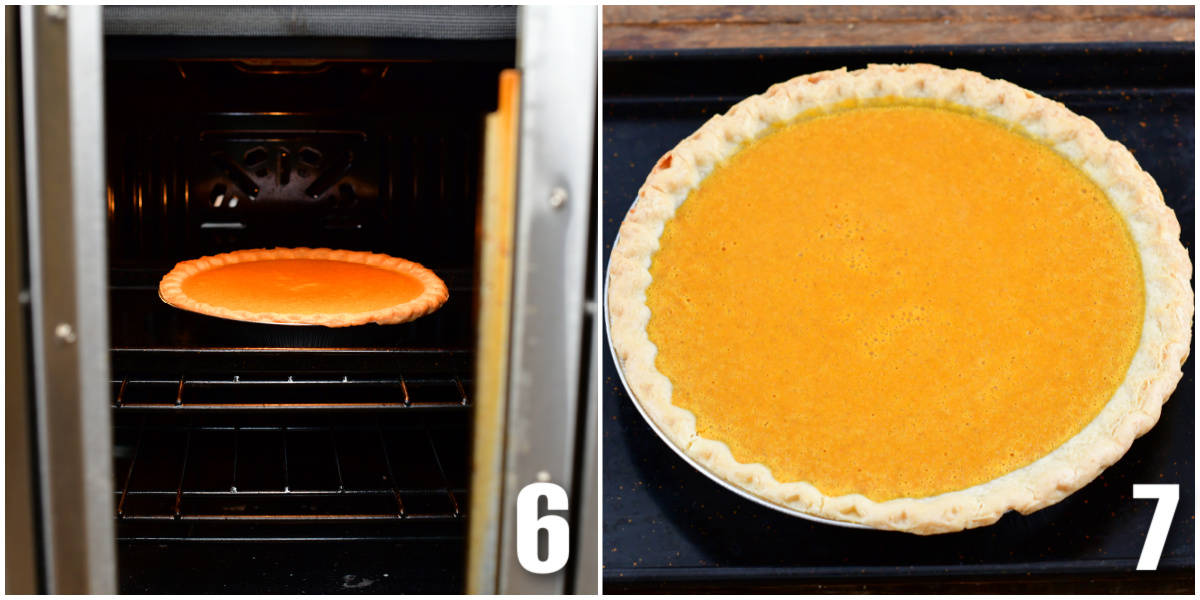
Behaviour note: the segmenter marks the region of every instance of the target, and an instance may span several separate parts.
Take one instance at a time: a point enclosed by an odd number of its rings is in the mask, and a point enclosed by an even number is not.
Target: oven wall
[[[113,268],[162,268],[199,254],[254,247],[305,245],[378,251],[414,259],[433,268],[470,270],[474,262],[474,230],[484,113],[495,109],[496,64],[455,61],[388,62],[332,61],[278,65],[264,59],[239,60],[136,60],[108,62],[108,115],[110,255]]]

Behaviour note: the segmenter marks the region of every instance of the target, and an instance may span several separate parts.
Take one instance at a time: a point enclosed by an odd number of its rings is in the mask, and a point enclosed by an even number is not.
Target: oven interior
[[[497,75],[515,61],[515,43],[430,41],[402,44],[329,45],[326,54],[317,40],[230,40],[226,50],[219,39],[108,39],[105,70],[108,250],[118,574],[121,592],[461,592],[469,488],[478,209],[485,114],[496,109]],[[240,323],[181,311],[159,301],[157,282],[176,262],[231,250],[280,246],[364,250],[404,257],[430,267],[448,284],[450,299],[439,311],[406,325],[337,328]]]

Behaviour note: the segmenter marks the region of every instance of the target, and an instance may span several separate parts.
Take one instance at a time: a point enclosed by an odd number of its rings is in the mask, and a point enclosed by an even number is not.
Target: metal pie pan
[[[650,417],[630,387],[625,377],[622,364],[615,352],[610,335],[610,316],[608,304],[608,296],[611,262],[605,267],[605,282],[602,301],[607,344],[620,381],[626,393],[644,420],[665,445],[673,451],[683,460],[692,467],[726,489],[748,500],[781,513],[824,524],[854,529],[874,529],[866,525],[835,520],[817,516],[775,503],[753,494],[727,481],[696,461],[670,440],[654,421]],[[619,232],[613,242],[613,249],[619,244],[620,237]],[[636,199],[629,209],[633,210],[637,203]]]

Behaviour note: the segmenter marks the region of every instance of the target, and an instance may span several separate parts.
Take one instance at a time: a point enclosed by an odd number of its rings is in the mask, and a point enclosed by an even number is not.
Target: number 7
[[[1156,570],[1164,547],[1168,531],[1179,500],[1179,484],[1133,484],[1133,495],[1134,499],[1154,498],[1158,500],[1137,566],[1137,570]]]

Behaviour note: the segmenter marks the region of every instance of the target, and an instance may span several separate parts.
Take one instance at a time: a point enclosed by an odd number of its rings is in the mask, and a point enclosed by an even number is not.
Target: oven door
[[[6,499],[28,507],[26,519],[16,520],[8,513],[7,555],[31,557],[13,577],[28,591],[62,594],[116,593],[111,464],[107,285],[106,281],[103,68],[101,11],[99,7],[22,7],[5,11],[10,34],[7,55],[9,73],[19,64],[19,79],[10,74],[6,102],[9,109],[9,149],[14,138],[23,140],[16,157],[8,157],[7,174],[23,186],[23,202],[10,193],[8,202],[9,232],[14,234],[12,216],[23,210],[25,252],[9,252],[6,262],[9,314],[20,320],[7,322],[6,343],[21,346],[28,361],[6,392],[6,426],[6,439],[25,460],[8,472]],[[36,524],[32,531],[14,532],[27,523]],[[19,124],[20,137],[13,136],[13,124]],[[19,119],[10,113],[19,105]]]
[[[512,129],[516,139],[489,140],[488,172],[482,218],[480,313],[476,371],[476,412],[467,585],[468,593],[510,594],[597,593],[597,527],[594,350],[598,337],[591,232],[595,231],[594,153],[597,25],[594,7],[521,7],[518,16],[519,93],[514,78],[502,82],[499,113],[489,135]],[[569,566],[555,573],[536,575],[524,569],[517,556],[517,496],[525,486],[538,481],[555,483],[568,492],[572,535]]]

